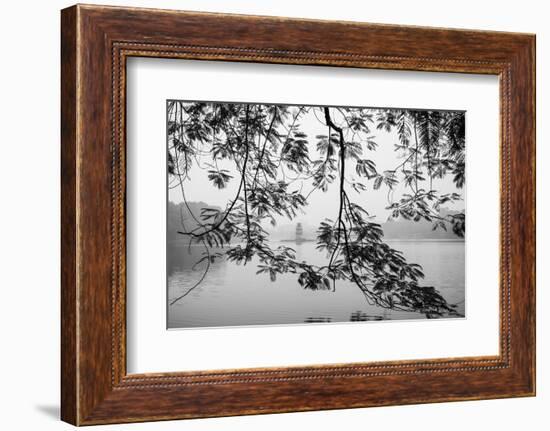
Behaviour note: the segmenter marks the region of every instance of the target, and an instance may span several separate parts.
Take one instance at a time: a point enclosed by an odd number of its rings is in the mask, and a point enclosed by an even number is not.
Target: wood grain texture
[[[62,419],[76,425],[357,407],[534,395],[535,386],[535,182],[534,101],[535,39],[533,35],[259,17],[78,5],[62,12]],[[313,65],[494,74],[500,76],[501,134],[501,301],[500,354],[495,357],[444,358],[431,360],[257,369],[126,375],[125,338],[125,189],[125,141],[126,58],[136,56]]]
[[[61,251],[62,258],[61,273],[61,312],[62,316],[61,337],[61,417],[66,421],[73,423],[77,422],[77,368],[77,328],[76,269],[76,214],[77,210],[76,199],[76,87],[77,41],[76,9],[72,8],[62,14],[61,31],[61,170]]]

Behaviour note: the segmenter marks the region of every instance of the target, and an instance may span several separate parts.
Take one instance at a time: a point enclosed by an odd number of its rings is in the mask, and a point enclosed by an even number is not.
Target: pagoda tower
[[[296,234],[295,239],[296,243],[300,243],[303,242],[303,228],[301,223],[297,223],[296,230]]]

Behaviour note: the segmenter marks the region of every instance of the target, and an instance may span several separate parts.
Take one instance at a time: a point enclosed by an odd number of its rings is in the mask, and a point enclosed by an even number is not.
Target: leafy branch
[[[223,209],[203,208],[199,217],[192,214],[196,227],[188,231],[183,224],[179,233],[207,249],[198,263],[206,263],[202,276],[188,291],[170,303],[175,304],[203,282],[215,259],[226,259],[237,264],[246,264],[256,257],[259,274],[268,274],[272,282],[281,274],[295,274],[299,285],[307,289],[335,290],[338,282],[347,281],[358,287],[368,302],[387,309],[420,312],[430,317],[456,313],[454,305],[447,303],[434,287],[419,284],[424,275],[420,266],[406,261],[402,254],[385,243],[381,226],[373,222],[365,208],[351,200],[346,185],[361,194],[370,181],[374,190],[387,186],[389,199],[400,185],[412,191],[388,202],[389,217],[432,221],[435,228],[446,228],[450,224],[457,236],[464,236],[465,213],[441,214],[441,206],[461,200],[460,193],[441,193],[434,189],[434,181],[450,174],[457,189],[464,186],[464,113],[383,109],[318,107],[239,104],[190,103],[174,101],[168,106],[169,166],[170,184],[176,183],[180,187],[182,200],[188,206],[184,189],[194,165],[202,169],[205,162],[208,166],[208,179],[216,189],[224,189],[236,178],[240,177],[236,192]],[[324,193],[335,181],[338,188],[338,208],[335,221],[326,218],[317,229],[316,247],[327,254],[326,265],[315,265],[297,260],[295,250],[285,246],[272,247],[265,226],[276,224],[278,216],[293,220],[303,211],[312,193]],[[379,172],[373,158],[378,144],[371,131],[373,124],[380,133],[396,133],[395,151],[402,157],[395,169]],[[311,148],[311,140],[300,123],[306,114],[328,129],[327,135],[317,135],[317,159]],[[313,187],[306,195],[296,183],[312,182]],[[228,162],[234,165],[235,175],[225,167]]]

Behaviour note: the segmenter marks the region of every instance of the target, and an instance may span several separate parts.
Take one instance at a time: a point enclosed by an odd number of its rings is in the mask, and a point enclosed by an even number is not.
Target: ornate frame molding
[[[62,11],[62,419],[74,424],[89,424],[307,410],[533,395],[535,378],[534,275],[535,268],[534,109],[534,36],[515,34],[254,17],[79,5]],[[126,59],[131,56],[236,61],[493,74],[500,76],[501,133],[501,208],[500,355],[493,357],[442,358],[434,360],[341,364],[320,366],[126,375],[125,275],[125,239],[126,141],[125,137]],[[306,38],[311,34],[338,34],[338,38],[315,41]],[[214,32],[200,30],[214,25],[221,30]],[[269,28],[271,32],[253,33],[255,28]],[[411,56],[401,54],[406,42]],[[284,39],[273,37],[283,29]],[[299,395],[307,390],[307,400]],[[376,47],[369,43],[375,37]]]

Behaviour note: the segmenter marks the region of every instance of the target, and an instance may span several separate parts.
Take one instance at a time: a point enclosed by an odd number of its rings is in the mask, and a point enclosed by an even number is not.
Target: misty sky
[[[238,188],[240,177],[232,162],[218,162],[219,169],[227,169],[233,177],[225,189],[216,189],[207,178],[209,168],[203,164],[202,169],[195,163],[189,173],[190,180],[184,183],[186,196],[189,202],[201,201],[213,206],[217,206],[223,209],[234,197]],[[276,219],[278,225],[301,222],[311,225],[317,225],[326,218],[337,219],[339,198],[338,189],[338,180],[330,184],[326,193],[318,189],[310,195],[304,214],[298,216],[291,222],[288,218],[280,217]],[[381,172],[396,168],[403,160],[401,153],[395,151],[394,144],[399,142],[396,131],[389,132],[378,130],[372,124],[372,134],[378,144],[377,148],[372,152],[364,148],[362,158],[372,159],[376,163],[377,171]],[[367,190],[358,193],[347,183],[346,189],[351,201],[359,204],[372,216],[374,221],[385,222],[390,212],[384,208],[389,204],[388,188],[384,185],[378,190],[373,190],[373,180],[360,179],[367,185]],[[322,134],[327,135],[328,130],[317,110],[317,119],[312,110],[300,119],[301,130],[308,135],[310,159],[315,160],[321,157],[316,148],[317,142],[316,135]],[[442,193],[458,192],[465,198],[465,189],[457,189],[452,182],[452,174],[448,174],[443,180],[433,179],[433,188]],[[289,187],[289,192],[300,189],[303,195],[307,195],[312,188],[312,179],[294,181]],[[181,191],[177,187],[169,190],[169,200],[178,203],[182,201]],[[346,167],[347,175],[357,177],[355,170],[355,162],[351,160]],[[404,186],[399,185],[393,192],[393,200],[397,201],[405,190]],[[462,201],[447,207],[453,209],[461,209],[465,207],[466,202]],[[429,181],[423,184],[419,183],[419,188],[429,189]],[[331,112],[336,123],[341,123],[336,115]],[[290,172],[290,176],[296,175]]]

